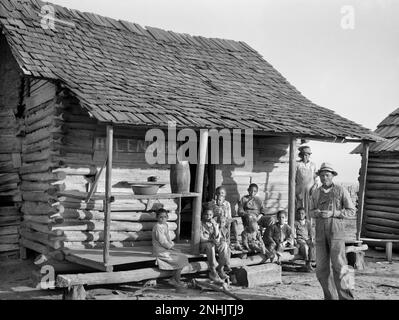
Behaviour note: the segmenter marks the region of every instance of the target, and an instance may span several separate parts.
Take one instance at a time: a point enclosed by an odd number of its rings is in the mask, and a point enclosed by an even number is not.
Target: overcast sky
[[[399,106],[399,1],[391,0],[268,0],[119,0],[52,0],[51,2],[71,8],[138,23],[143,26],[151,26],[183,33],[244,41],[255,49],[293,84],[304,95],[315,103],[333,110],[337,113],[373,130],[390,113]],[[360,165],[360,156],[349,155],[355,144],[310,143],[313,150],[313,160],[319,165],[325,161],[332,162],[339,174],[337,180],[345,182],[356,182]],[[350,16],[352,7],[354,15],[354,29],[344,27],[352,27]]]

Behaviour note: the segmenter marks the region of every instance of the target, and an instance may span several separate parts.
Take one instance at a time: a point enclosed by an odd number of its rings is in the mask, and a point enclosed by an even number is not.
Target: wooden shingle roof
[[[394,111],[377,126],[375,133],[386,139],[380,142],[377,142],[370,144],[369,152],[377,153],[388,152],[399,152],[399,108]],[[362,149],[360,145],[351,153],[361,153]]]
[[[134,23],[112,19],[89,13],[85,13],[53,5],[56,15],[55,30],[41,28],[41,9],[46,3],[36,0],[1,0],[0,5],[0,24],[17,62],[26,75],[60,81],[73,92],[91,115],[100,121],[122,124],[157,126],[166,126],[168,121],[176,121],[177,127],[214,128],[247,128],[277,134],[295,134],[299,136],[335,138],[351,137],[374,140],[375,136],[367,129],[309,101],[258,53],[243,42],[194,36],[148,27],[144,28]]]

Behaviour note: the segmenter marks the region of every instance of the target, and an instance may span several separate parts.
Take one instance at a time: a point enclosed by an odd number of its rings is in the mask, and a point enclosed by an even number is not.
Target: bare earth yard
[[[389,264],[385,259],[384,251],[369,250],[366,255],[367,269],[360,271],[356,271],[356,278],[355,299],[370,299],[372,300],[399,299],[399,253],[394,253],[393,263]],[[195,289],[188,289],[183,293],[179,293],[160,280],[156,287],[151,287],[143,291],[137,291],[143,287],[139,284],[107,286],[100,288],[87,288],[88,299],[105,300],[115,299],[128,300],[192,300],[215,299],[220,300],[233,299],[221,293],[209,291],[201,292]],[[322,299],[322,292],[314,273],[283,272],[283,280],[282,284],[271,285],[248,289],[235,286],[231,286],[231,291],[245,300],[263,300],[278,299],[301,300],[317,300]],[[62,299],[62,292],[58,290],[43,290],[35,289],[32,284],[32,271],[37,269],[30,260],[24,261],[0,262],[0,300],[15,299],[19,300],[30,299],[46,299],[57,300]]]

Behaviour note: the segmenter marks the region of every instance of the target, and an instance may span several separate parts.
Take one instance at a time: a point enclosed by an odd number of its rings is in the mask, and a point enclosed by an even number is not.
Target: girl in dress
[[[174,272],[173,276],[170,278],[169,282],[172,286],[177,287],[182,287],[184,286],[180,280],[181,276],[181,272],[184,266],[188,265],[188,260],[186,256],[178,250],[174,248],[174,243],[170,237],[168,225],[167,223],[168,219],[168,212],[164,209],[159,209],[156,214],[157,220],[158,221],[153,228],[152,233],[152,240],[153,254],[156,258],[156,263],[160,270],[173,270]]]

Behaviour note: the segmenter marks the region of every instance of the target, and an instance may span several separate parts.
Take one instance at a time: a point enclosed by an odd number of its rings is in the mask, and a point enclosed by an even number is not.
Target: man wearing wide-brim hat
[[[295,200],[296,210],[303,207],[308,217],[309,211],[309,207],[310,197],[312,193],[317,187],[317,180],[316,170],[317,172],[316,164],[309,159],[312,153],[311,148],[306,145],[298,147],[300,160],[296,163],[295,192]]]
[[[328,163],[323,163],[317,173],[321,180],[322,186],[316,189],[311,198],[310,205],[310,213],[311,217],[316,219],[316,275],[322,287],[325,299],[353,299],[353,294],[350,288],[346,287],[349,269],[347,263],[345,248],[345,234],[344,219],[352,218],[356,215],[354,206],[347,190],[341,186],[333,183],[333,179],[337,174],[332,165]]]

